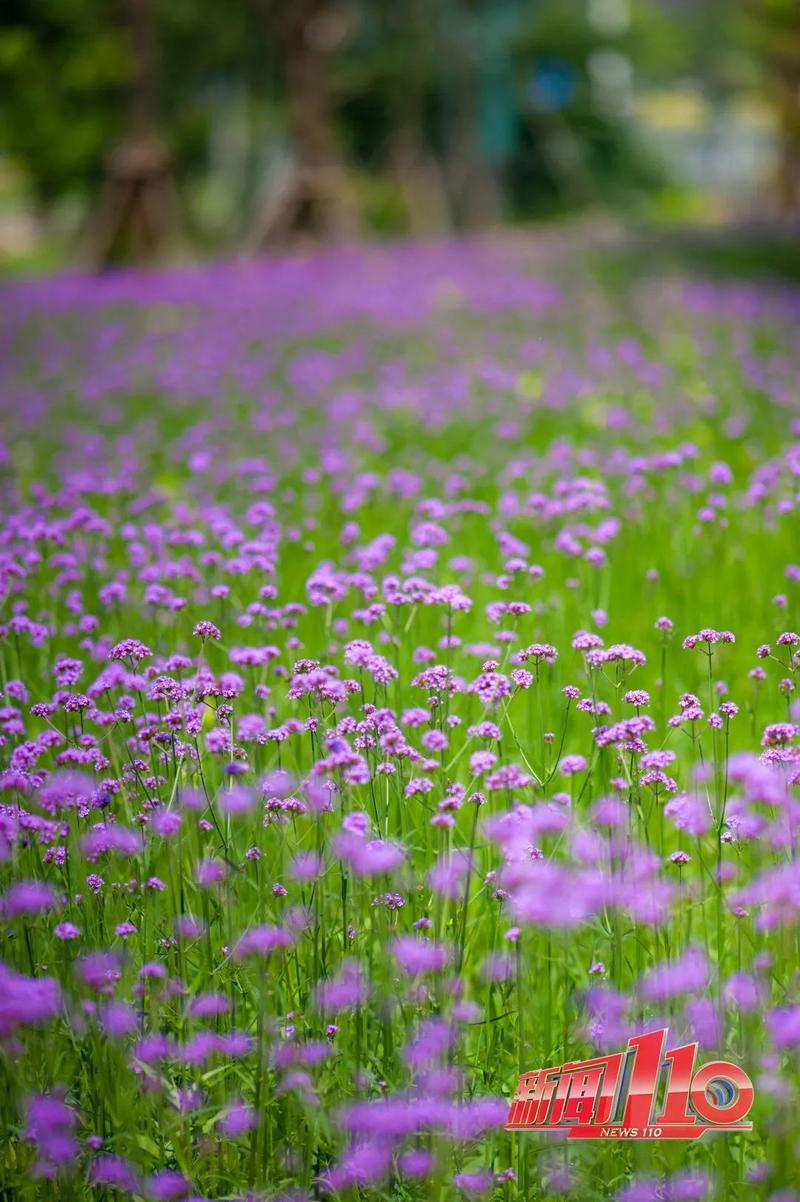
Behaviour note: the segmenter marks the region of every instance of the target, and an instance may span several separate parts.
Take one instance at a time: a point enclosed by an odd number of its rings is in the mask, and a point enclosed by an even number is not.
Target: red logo
[[[744,1121],[755,1099],[752,1083],[742,1068],[727,1061],[714,1061],[695,1069],[697,1042],[666,1050],[667,1028],[631,1037],[626,1050],[590,1060],[571,1062],[554,1068],[534,1070],[520,1076],[517,1092],[512,1100],[505,1129],[509,1130],[566,1131],[570,1139],[698,1139],[708,1130],[751,1131],[752,1124]]]

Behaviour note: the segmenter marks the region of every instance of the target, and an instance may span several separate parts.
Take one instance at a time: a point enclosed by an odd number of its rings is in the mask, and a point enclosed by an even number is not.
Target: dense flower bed
[[[795,698],[799,657],[800,296],[787,290],[642,279],[609,296],[574,256],[541,264],[523,243],[341,251],[268,263],[16,284],[3,289],[0,589],[0,1028],[3,1198],[438,1198],[793,1199],[797,1138],[800,709]],[[579,1145],[502,1130],[519,1071],[622,1048],[630,1034],[658,1027],[744,1065],[756,1084],[753,1134],[672,1146]]]

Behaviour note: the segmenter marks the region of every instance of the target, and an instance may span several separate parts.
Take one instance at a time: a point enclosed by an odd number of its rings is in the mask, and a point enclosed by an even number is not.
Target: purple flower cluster
[[[519,1200],[553,1196],[671,1202],[733,1197],[781,1198],[792,1185],[800,1026],[797,943],[800,909],[800,566],[793,562],[800,468],[798,297],[793,291],[665,281],[632,284],[624,312],[575,262],[553,262],[546,282],[525,248],[497,242],[340,250],[272,262],[8,284],[0,346],[0,597],[0,1095],[7,1194],[178,1199],[370,1198]],[[520,1070],[582,1059],[659,1025],[708,1054],[741,1062],[756,1082],[755,1137],[730,1136],[730,1156],[699,1144],[687,1166],[654,1154],[645,1173],[609,1142],[573,1148],[502,1131]]]

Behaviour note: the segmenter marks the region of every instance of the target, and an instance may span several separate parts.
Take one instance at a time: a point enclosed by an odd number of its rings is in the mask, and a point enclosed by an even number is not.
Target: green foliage
[[[0,145],[25,169],[37,198],[46,202],[67,193],[92,191],[101,180],[104,156],[125,130],[128,94],[135,66],[123,0],[13,0],[5,6],[0,27]],[[204,9],[193,0],[154,3],[160,62],[158,89],[161,125],[181,175],[204,166],[217,81],[234,78],[269,92],[274,52],[264,14],[245,0]]]
[[[582,0],[411,0],[401,6],[386,0],[339,1],[309,19],[308,39],[326,43],[331,111],[368,229],[396,233],[411,219],[398,193],[399,142],[417,158],[427,157],[441,177],[443,205],[456,223],[463,214],[464,175],[477,171],[496,184],[503,211],[512,217],[536,214],[597,202],[629,205],[666,181],[635,133],[630,117],[631,89],[684,77],[699,79],[710,94],[723,96],[758,81],[761,63],[777,77],[788,57],[800,55],[796,4],[791,0],[703,0],[697,3],[644,0],[616,6]],[[22,169],[38,202],[46,204],[67,194],[91,199],[102,178],[104,157],[125,130],[134,62],[124,0],[8,0],[0,20],[0,148]],[[169,147],[180,186],[208,173],[211,148],[226,137],[223,96],[237,94],[250,114],[242,179],[229,181],[244,226],[257,207],[270,153],[263,127],[265,113],[289,131],[281,0],[232,0],[223,6],[198,4],[198,0],[151,0],[159,50],[157,90],[159,130]]]
[[[34,0],[14,0],[6,6],[0,31],[0,87],[4,96],[0,111],[0,142],[25,168],[36,196],[44,201],[98,180],[104,151],[119,131],[120,102],[130,75],[130,55],[125,32],[109,18],[109,6],[101,0],[54,0],[50,3],[38,3]]]

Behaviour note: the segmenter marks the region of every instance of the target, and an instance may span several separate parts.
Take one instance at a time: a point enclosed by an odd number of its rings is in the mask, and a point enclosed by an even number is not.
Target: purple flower
[[[251,789],[243,785],[235,784],[220,792],[218,799],[219,809],[225,814],[229,814],[233,817],[241,816],[250,812],[256,804],[256,799]]]
[[[456,1174],[453,1178],[454,1185],[468,1195],[486,1193],[493,1186],[493,1177],[489,1171],[471,1173],[463,1172]]]
[[[746,1013],[758,1010],[763,1002],[763,987],[758,978],[746,973],[736,973],[727,979],[725,987],[725,994],[727,1002],[737,1009]]]
[[[74,1113],[64,1100],[64,1092],[47,1095],[31,1095],[25,1103],[25,1122],[24,1137],[36,1145],[39,1158],[38,1174],[49,1177],[78,1157],[78,1145],[72,1133],[77,1121]]]
[[[421,1149],[412,1149],[402,1153],[398,1157],[398,1168],[405,1176],[414,1177],[425,1177],[430,1175],[433,1170],[434,1164],[433,1156],[428,1150]]]
[[[223,880],[226,875],[226,865],[216,858],[209,858],[199,862],[196,866],[195,873],[197,881],[201,888],[206,889],[212,888],[216,884]]]
[[[397,936],[390,945],[391,954],[405,973],[410,976],[440,972],[450,960],[450,949],[440,944],[411,936]]]
[[[221,632],[215,624],[207,620],[202,620],[196,624],[193,630],[193,634],[198,637],[204,642],[210,639],[216,641],[221,640]]]
[[[135,1010],[126,1003],[113,1001],[107,1003],[100,1008],[99,1014],[104,1033],[111,1039],[118,1039],[123,1038],[135,1032],[137,1025],[137,1016]]]
[[[231,1105],[219,1121],[219,1127],[223,1134],[229,1138],[234,1138],[247,1132],[257,1125],[258,1119],[254,1110],[240,1102],[236,1102]]]
[[[53,890],[47,883],[40,881],[29,880],[14,882],[0,899],[0,911],[4,917],[11,919],[18,917],[32,917],[56,907],[57,901]]]
[[[221,994],[211,993],[199,994],[190,1001],[188,1009],[189,1015],[194,1018],[209,1018],[228,1013],[231,1008],[230,1000]]]
[[[119,1157],[107,1155],[99,1157],[92,1163],[89,1174],[91,1182],[99,1186],[111,1186],[127,1192],[134,1192],[136,1188],[136,1177],[126,1161]]]
[[[129,661],[135,663],[152,656],[152,651],[144,644],[138,640],[134,639],[125,639],[115,645],[109,653],[109,659],[114,660]]]
[[[365,877],[391,873],[405,860],[405,852],[397,844],[379,839],[369,840],[361,835],[343,831],[334,837],[332,845],[337,856],[349,864],[354,875]]]
[[[152,827],[156,834],[163,838],[169,838],[178,833],[181,827],[182,821],[182,815],[177,811],[169,811],[157,812],[154,816],[152,822]]]
[[[414,1038],[407,1043],[404,1052],[404,1058],[409,1065],[418,1067],[437,1060],[447,1053],[454,1041],[455,1035],[454,1028],[444,1020],[430,1019],[420,1024]]]
[[[644,976],[639,985],[641,995],[648,1000],[657,1001],[705,989],[710,979],[710,971],[705,953],[699,948],[690,948],[678,958],[659,965]]]
[[[574,754],[565,756],[560,761],[559,768],[560,772],[564,775],[570,776],[585,771],[589,763],[583,755]]]
[[[184,1199],[190,1192],[192,1187],[189,1181],[179,1172],[170,1170],[160,1170],[149,1177],[145,1184],[146,1193],[155,1202],[171,1202],[176,1199]]]
[[[686,1169],[675,1174],[668,1180],[666,1195],[667,1202],[702,1202],[707,1197],[713,1186],[713,1182],[707,1173],[698,1169]]]
[[[296,938],[290,931],[264,924],[250,928],[239,939],[235,946],[233,954],[237,960],[253,954],[264,956],[275,950],[288,948],[294,944]]]
[[[681,794],[666,802],[664,806],[664,815],[672,819],[676,829],[693,836],[701,836],[709,830],[711,825],[711,818],[707,801],[697,794]]]
[[[472,858],[468,851],[457,849],[441,857],[433,867],[429,870],[428,879],[432,889],[451,899],[456,899],[463,896],[466,888],[466,881],[471,870]]]
[[[80,959],[78,966],[78,976],[81,981],[95,991],[103,993],[112,993],[121,976],[121,959],[120,954],[113,952],[100,952],[88,954]]]
[[[615,1202],[665,1202],[661,1183],[658,1179],[651,1177],[642,1177],[621,1188],[615,1195]]]
[[[366,998],[366,987],[359,964],[352,960],[345,960],[342,964],[339,974],[319,984],[316,993],[316,1004],[325,1013],[338,1011],[360,1003]]]
[[[670,1025],[672,1046],[697,1041],[707,1061],[723,1055],[741,1020],[766,1114],[746,1179],[757,1196],[794,1194],[792,1109],[800,1035],[800,993],[790,950],[800,913],[800,574],[790,552],[800,506],[799,289],[756,281],[622,281],[612,295],[582,286],[575,247],[530,250],[495,237],[392,246],[342,246],[259,261],[4,281],[0,362],[0,597],[0,866],[1,872],[0,1052],[21,1107],[8,1109],[3,1166],[19,1196],[66,1192],[196,1202],[192,1172],[210,1195],[308,1202],[307,1195],[511,1197],[519,1193],[503,1132],[517,1075],[517,1011],[533,1051],[525,1067],[557,1062],[558,1048],[544,1048],[546,1010],[573,1057],[620,1051],[633,1034]],[[604,1182],[588,1145],[569,1161],[543,1146],[531,1190],[546,1197],[616,1195],[628,1202],[699,1202],[722,1188],[702,1171],[714,1159],[701,1141],[672,1164],[624,1157]],[[500,1097],[478,1095],[486,1057]],[[564,291],[530,274],[549,262]],[[689,439],[699,418],[710,433],[699,446]]]
[[[56,925],[53,929],[53,934],[59,939],[63,941],[70,941],[80,937],[80,931],[78,927],[72,923],[68,922],[63,922]]]
[[[766,1020],[773,1042],[777,1048],[792,1048],[800,1044],[800,1005],[789,1005],[776,1008],[766,1013]]]
[[[392,1154],[390,1143],[380,1139],[357,1142],[349,1148],[336,1166],[328,1171],[322,1179],[327,1188],[337,1191],[347,1190],[355,1186],[368,1186],[381,1181],[387,1177],[391,1167]]]

